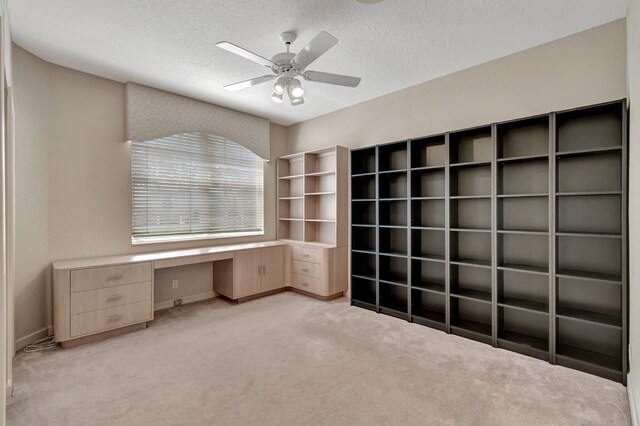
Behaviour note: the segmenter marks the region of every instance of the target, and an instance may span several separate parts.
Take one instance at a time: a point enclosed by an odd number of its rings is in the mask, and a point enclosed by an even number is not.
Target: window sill
[[[259,236],[264,235],[264,231],[254,231],[252,232],[239,232],[235,233],[213,234],[180,235],[170,236],[140,237],[132,237],[131,244],[134,245],[155,244],[160,243],[183,242],[192,241],[211,240],[227,238],[234,238],[250,236]]]

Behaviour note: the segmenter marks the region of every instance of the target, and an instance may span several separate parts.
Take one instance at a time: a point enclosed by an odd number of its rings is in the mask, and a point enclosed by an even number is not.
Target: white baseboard
[[[182,304],[186,304],[210,299],[215,297],[218,295],[213,291],[208,291],[201,293],[195,294],[182,297]],[[174,306],[174,301],[172,298],[171,300],[163,301],[154,303],[154,311],[170,308]]]
[[[48,326],[27,335],[19,338],[15,340],[15,352],[22,350],[26,346],[39,340],[47,337],[53,334],[53,326]]]
[[[638,416],[637,409],[634,396],[634,390],[632,381],[630,373],[627,376],[627,391],[629,403],[631,417],[632,425],[634,426],[638,426]]]

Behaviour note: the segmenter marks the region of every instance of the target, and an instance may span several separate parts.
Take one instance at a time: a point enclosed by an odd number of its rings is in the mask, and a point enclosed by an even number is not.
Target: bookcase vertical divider
[[[628,135],[628,105],[626,100],[621,102],[622,127],[622,172],[621,176],[622,180],[621,185],[622,194],[621,223],[622,247],[621,269],[622,273],[622,350],[622,370],[623,374],[622,381],[625,386],[627,385],[627,372],[629,368],[628,349],[628,290],[629,283],[628,246],[628,145],[627,141]]]
[[[379,231],[380,227],[380,204],[379,197],[380,191],[379,166],[380,162],[379,155],[379,146],[375,146],[375,213],[376,233],[375,231],[376,239],[375,269],[376,279],[376,312],[380,314],[380,241],[380,235]]]
[[[556,232],[557,202],[556,189],[557,191],[556,178],[556,172],[557,162],[555,154],[557,150],[556,135],[556,116],[554,112],[549,115],[549,293],[549,361],[552,365],[556,363],[556,338],[557,334],[556,327],[557,323],[556,318],[556,301],[557,297],[556,280]]]
[[[498,171],[497,167],[498,147],[498,139],[497,126],[494,122],[491,127],[491,141],[492,146],[491,163],[491,244],[492,248],[491,253],[491,291],[492,313],[492,346],[497,347],[498,343],[498,328],[499,324],[498,313],[498,292],[497,261],[498,257],[497,238],[497,201]]]
[[[411,199],[412,195],[411,160],[412,162],[411,151],[411,140],[406,141],[406,175],[407,189],[406,193],[407,213],[407,225],[406,229],[407,251],[407,256],[406,260],[407,264],[407,317],[408,321],[412,322],[412,297],[413,293],[412,286],[412,279],[413,275],[412,270],[412,203]]]
[[[451,230],[450,221],[451,214],[450,203],[450,148],[450,131],[445,134],[445,163],[444,161],[445,169],[445,225],[445,322],[446,320],[445,329],[446,333],[451,334],[451,300],[450,295],[451,277],[450,228]]]

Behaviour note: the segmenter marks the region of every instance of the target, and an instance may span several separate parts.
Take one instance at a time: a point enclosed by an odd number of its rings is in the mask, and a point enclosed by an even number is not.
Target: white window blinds
[[[263,160],[246,148],[226,139],[203,133],[189,133],[143,142],[132,142],[132,239],[133,243],[246,235],[261,234],[264,228],[263,207]]]

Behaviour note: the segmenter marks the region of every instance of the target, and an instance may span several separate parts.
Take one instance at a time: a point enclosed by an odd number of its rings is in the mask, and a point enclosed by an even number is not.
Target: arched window
[[[204,133],[187,133],[144,142],[132,142],[131,162],[132,188],[132,244],[199,239],[264,234],[264,213],[263,160],[245,147],[223,138]]]

